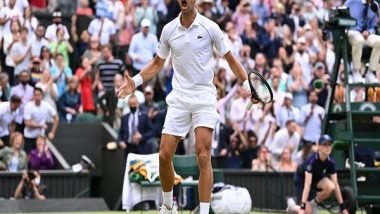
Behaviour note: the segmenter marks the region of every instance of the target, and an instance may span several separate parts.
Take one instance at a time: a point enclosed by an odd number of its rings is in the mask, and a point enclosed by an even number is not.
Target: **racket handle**
[[[253,105],[252,101],[249,101],[246,106],[246,110],[250,110],[251,109]]]

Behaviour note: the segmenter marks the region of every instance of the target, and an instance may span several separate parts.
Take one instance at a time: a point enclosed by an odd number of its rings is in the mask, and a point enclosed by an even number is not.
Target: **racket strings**
[[[255,75],[251,75],[250,77],[250,81],[252,85],[255,90],[257,95],[259,98],[260,99],[265,102],[270,102],[272,98],[271,97],[270,92],[266,85],[262,81],[259,77]]]

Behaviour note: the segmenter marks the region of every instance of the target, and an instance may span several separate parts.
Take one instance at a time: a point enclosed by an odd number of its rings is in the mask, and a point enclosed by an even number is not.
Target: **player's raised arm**
[[[156,55],[154,59],[150,62],[142,69],[140,73],[131,78],[128,74],[129,73],[125,73],[125,81],[123,85],[120,88],[118,92],[118,98],[121,99],[125,97],[131,93],[139,86],[145,82],[151,79],[161,71],[163,67],[165,60]]]

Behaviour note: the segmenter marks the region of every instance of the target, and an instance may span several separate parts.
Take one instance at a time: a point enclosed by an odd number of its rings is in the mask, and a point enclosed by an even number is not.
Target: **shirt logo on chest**
[[[200,39],[204,37],[202,35],[197,35],[199,36],[196,38]]]

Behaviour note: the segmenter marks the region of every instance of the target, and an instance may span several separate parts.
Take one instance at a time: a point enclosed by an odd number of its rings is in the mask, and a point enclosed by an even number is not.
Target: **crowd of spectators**
[[[124,151],[144,154],[157,152],[166,110],[165,99],[172,89],[171,81],[174,73],[169,56],[161,73],[123,100],[117,100],[116,93],[123,82],[124,74],[135,75],[155,56],[162,27],[178,16],[179,8],[176,0],[82,0],[75,1],[45,0],[5,0],[0,10],[1,41],[0,106],[0,146],[4,147],[0,152],[0,169],[12,171],[26,169],[28,165],[35,170],[52,168],[54,164],[44,136],[47,127],[46,123],[54,123],[46,136],[53,141],[58,122],[75,122],[81,115],[86,114],[101,118],[119,133],[118,144]],[[335,60],[332,42],[323,38],[322,27],[328,16],[328,7],[343,5],[340,0],[242,0],[238,1],[224,0],[197,0],[198,13],[213,20],[219,25],[234,53],[247,71],[254,68],[261,72],[273,88],[274,102],[268,105],[258,104],[249,111],[244,110],[250,95],[243,90],[228,66],[226,60],[215,52],[214,65],[215,75],[214,82],[217,91],[218,109],[221,119],[215,128],[212,150],[213,157],[222,159],[224,168],[246,168],[258,171],[294,171],[303,158],[302,147],[316,142],[320,134],[329,87],[329,80]],[[191,131],[181,143],[177,153],[194,153],[194,135]],[[42,13],[52,18],[48,24],[39,21]],[[1,116],[3,111],[8,116]]]

